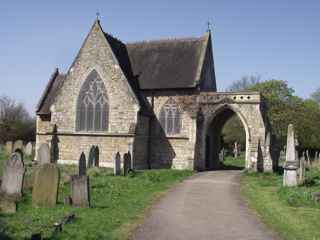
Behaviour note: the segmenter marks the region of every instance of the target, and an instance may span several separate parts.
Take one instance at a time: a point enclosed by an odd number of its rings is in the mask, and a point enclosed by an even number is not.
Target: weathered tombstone
[[[55,164],[50,163],[46,163],[41,165],[36,169],[34,182],[32,194],[32,205],[35,207],[55,207],[57,201],[59,182],[60,178],[59,169]]]
[[[16,212],[16,202],[14,200],[3,197],[1,198],[0,199],[0,213],[11,214],[17,213]]]
[[[89,177],[85,175],[82,176],[74,175],[71,180],[71,191],[72,205],[78,207],[90,207],[90,203],[89,184]]]
[[[123,158],[124,160],[124,175],[127,176],[131,169],[130,170],[131,164],[131,156],[130,152],[126,153],[125,153]]]
[[[11,141],[7,141],[5,147],[5,151],[6,155],[10,155],[13,151],[13,142]]]
[[[51,142],[51,162],[53,163],[57,163],[57,162],[59,158],[59,146],[58,148],[59,139],[57,133],[57,126],[55,123],[53,130]]]
[[[299,184],[303,184],[305,179],[305,158],[304,153],[303,153],[300,159],[299,164]]]
[[[24,155],[31,156],[32,155],[33,147],[31,142],[28,142],[25,147],[24,153],[26,154]]]
[[[98,167],[99,165],[99,150],[98,146],[92,146],[89,153],[88,164],[88,168],[93,167]]]
[[[6,161],[4,168],[2,180],[1,185],[1,194],[5,194],[4,195],[14,199],[21,197],[22,193],[23,180],[25,171],[25,168],[21,157],[19,153],[13,153],[10,157],[10,159]]]
[[[86,158],[84,153],[82,151],[79,161],[79,176],[85,176],[86,174]]]
[[[21,140],[16,140],[14,143],[13,147],[13,151],[15,151],[19,149],[21,151],[23,151],[23,146],[24,148],[23,143],[23,141]]]
[[[238,144],[236,141],[234,144],[233,154],[234,152],[234,158],[238,158]]]
[[[121,156],[119,152],[117,152],[115,156],[114,163],[114,175],[117,176],[121,174]]]
[[[46,143],[42,143],[40,146],[39,150],[38,151],[37,159],[40,165],[43,164],[51,163],[51,157],[49,145]]]
[[[284,167],[283,185],[286,186],[297,186],[298,183],[297,178],[297,174],[298,164],[296,160],[297,159],[296,154],[296,149],[295,144],[296,146],[294,128],[292,124],[289,124],[288,128],[287,139],[286,159]]]
[[[308,168],[309,166],[310,168],[311,164],[309,152],[309,150],[306,150],[306,155]]]

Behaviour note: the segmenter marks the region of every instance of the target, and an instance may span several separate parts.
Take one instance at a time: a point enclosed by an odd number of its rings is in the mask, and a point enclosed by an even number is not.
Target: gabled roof
[[[65,75],[64,74],[60,74],[58,68],[56,68],[49,81],[41,97],[36,109],[37,114],[41,115],[50,113],[50,108],[53,102],[65,79]]]
[[[139,103],[143,113],[149,114],[149,105],[145,98],[140,90],[162,89],[195,88],[199,83],[200,79],[200,75],[203,65],[205,54],[210,36],[206,34],[202,37],[198,38],[172,39],[166,40],[147,41],[125,44],[109,34],[103,32],[106,39],[119,63],[120,67],[125,75],[132,90]],[[37,114],[50,114],[50,108],[65,80],[66,75],[62,74],[56,69],[49,82],[40,100],[36,110]],[[97,20],[92,28],[97,24],[102,31],[99,21]],[[74,62],[75,62],[81,52],[81,48]]]
[[[199,73],[197,72],[202,70],[200,65],[203,63],[204,52],[206,51],[207,41],[206,36],[198,38],[174,39],[139,42],[126,44],[130,60],[134,75],[137,75],[139,80],[140,86],[142,90],[153,89],[164,89],[187,88],[191,88],[195,87],[200,79],[198,79]]]

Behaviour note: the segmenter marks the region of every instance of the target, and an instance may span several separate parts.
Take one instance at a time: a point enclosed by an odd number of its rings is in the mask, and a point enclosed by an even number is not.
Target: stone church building
[[[66,73],[54,72],[40,100],[36,110],[37,120],[36,150],[43,143],[50,143],[54,134],[58,140],[58,163],[76,164],[82,151],[88,156],[93,145],[99,148],[99,166],[113,167],[115,154],[119,151],[122,155],[130,150],[134,168],[170,168],[203,170],[219,168],[220,135],[224,124],[235,113],[243,124],[246,134],[246,168],[257,170],[271,170],[272,163],[269,151],[270,139],[266,126],[261,97],[258,92],[216,93],[216,84],[211,35],[210,31],[197,38],[191,38],[145,41],[133,43],[124,43],[104,31],[101,26],[97,19],[91,29],[74,61]]]

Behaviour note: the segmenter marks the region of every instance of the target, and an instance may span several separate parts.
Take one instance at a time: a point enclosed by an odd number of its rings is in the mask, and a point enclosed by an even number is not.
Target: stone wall
[[[96,23],[91,30],[85,41],[74,62],[67,73],[66,78],[51,108],[51,118],[41,119],[39,115],[37,118],[37,128],[36,151],[43,142],[50,142],[53,127],[56,123],[58,129],[59,147],[59,161],[62,163],[76,163],[82,151],[88,155],[91,145],[98,145],[100,152],[100,159],[101,165],[110,166],[113,164],[113,155],[117,152],[124,153],[130,150],[134,151],[133,147],[134,141],[144,144],[147,140],[147,136],[145,131],[135,134],[136,127],[140,124],[145,124],[146,120],[141,116],[141,123],[138,120],[138,112],[140,108],[138,101],[118,63],[98,23]],[[78,96],[82,86],[87,77],[93,70],[97,71],[104,83],[107,92],[109,103],[109,124],[107,132],[76,132],[76,109]],[[141,153],[142,147],[137,152],[137,163],[141,166],[146,159],[146,155]]]

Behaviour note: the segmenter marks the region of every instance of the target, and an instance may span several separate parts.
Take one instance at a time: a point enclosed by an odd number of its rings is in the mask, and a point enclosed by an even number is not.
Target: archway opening
[[[248,132],[247,127],[243,120],[238,114],[228,107],[224,107],[214,115],[208,125],[206,133],[205,146],[205,168],[208,170],[237,170],[244,169],[246,166],[247,153],[248,141]]]

